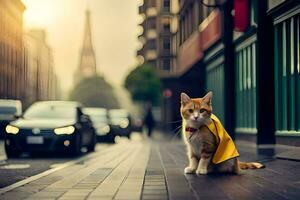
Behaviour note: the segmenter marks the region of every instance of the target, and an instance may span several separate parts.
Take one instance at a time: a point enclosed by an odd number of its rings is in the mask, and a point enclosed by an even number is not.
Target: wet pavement
[[[184,175],[183,170],[187,163],[185,148],[181,140],[168,138],[156,134],[152,140],[144,138],[139,135],[135,135],[131,140],[121,139],[114,145],[99,146],[96,152],[77,158],[17,183],[0,189],[0,199],[98,199],[194,199],[290,199],[300,199],[300,162],[278,159],[274,156],[257,155],[257,151],[254,144],[245,142],[238,142],[237,145],[243,161],[261,161],[266,165],[266,169],[243,171],[242,175]]]

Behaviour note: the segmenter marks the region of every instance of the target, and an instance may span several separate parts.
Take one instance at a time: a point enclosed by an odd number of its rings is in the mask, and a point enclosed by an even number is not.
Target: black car
[[[113,143],[115,138],[115,134],[112,132],[108,117],[107,109],[103,108],[89,107],[85,108],[83,108],[83,113],[89,115],[92,121],[93,125],[95,129],[98,142],[108,142]]]
[[[115,134],[121,136],[127,136],[129,139],[132,131],[132,122],[131,117],[128,111],[124,109],[112,109],[110,110],[109,111],[109,117],[112,129]]]
[[[9,123],[6,127],[5,148],[8,157],[13,157],[18,156],[21,152],[54,151],[67,152],[71,154],[76,155],[80,153],[82,147],[87,147],[88,151],[94,151],[96,140],[95,131],[88,116],[82,113],[82,109],[80,104],[76,102],[60,101],[43,101],[35,103],[29,107],[25,113],[18,119]]]
[[[4,139],[5,131],[6,126],[12,121],[16,119],[16,117],[21,115],[22,113],[22,105],[21,101],[17,100],[1,99],[0,100],[0,139]]]

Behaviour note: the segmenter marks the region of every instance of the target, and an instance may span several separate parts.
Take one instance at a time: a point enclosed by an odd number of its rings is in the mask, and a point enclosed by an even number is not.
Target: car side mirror
[[[22,116],[18,114],[14,114],[13,118],[14,116],[14,119],[18,119],[22,117]]]

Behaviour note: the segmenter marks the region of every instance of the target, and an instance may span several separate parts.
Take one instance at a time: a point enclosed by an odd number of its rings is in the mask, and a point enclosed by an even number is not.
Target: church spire
[[[92,45],[91,31],[90,18],[90,11],[88,10],[87,9],[85,14],[86,14],[84,36],[83,45],[83,49],[88,49],[93,48]]]
[[[93,76],[95,76],[97,72],[96,67],[96,63],[95,54],[92,41],[91,25],[90,20],[90,11],[86,9],[85,17],[86,17],[85,21],[85,25],[83,42],[81,51],[80,60],[79,66],[74,78],[75,82],[78,83],[81,79]]]

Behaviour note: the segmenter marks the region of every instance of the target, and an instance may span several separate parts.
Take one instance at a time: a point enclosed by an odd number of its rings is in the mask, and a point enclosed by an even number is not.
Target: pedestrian
[[[151,104],[150,104],[147,109],[144,119],[143,123],[147,128],[148,134],[147,132],[149,138],[150,137],[151,137],[152,132],[155,125],[155,121],[152,113],[152,108]]]

